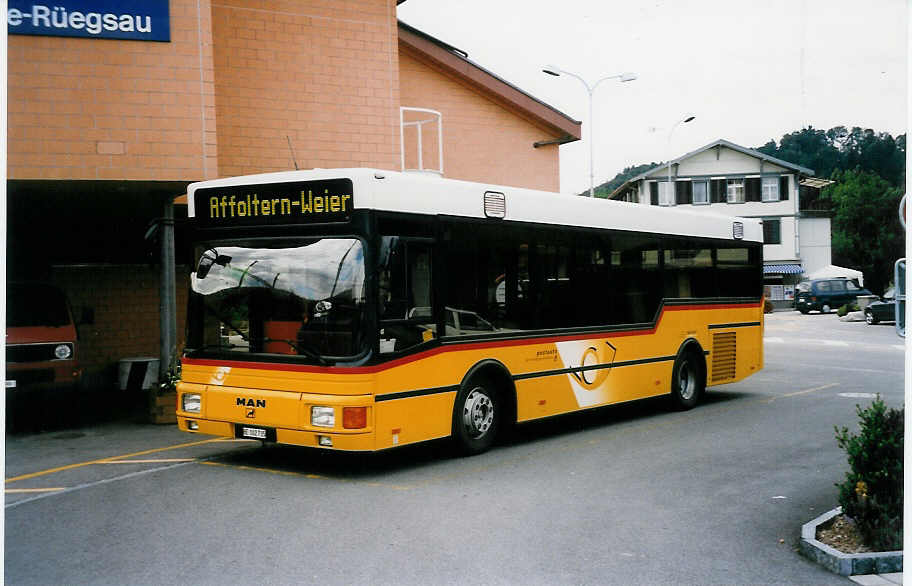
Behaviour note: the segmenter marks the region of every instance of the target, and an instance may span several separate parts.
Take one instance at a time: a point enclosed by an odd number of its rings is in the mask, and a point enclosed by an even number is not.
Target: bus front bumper
[[[333,449],[347,451],[371,451],[375,449],[373,431],[353,433],[291,429],[253,424],[207,420],[178,413],[178,426],[180,430],[193,433],[240,439],[258,439],[262,441],[301,446]]]

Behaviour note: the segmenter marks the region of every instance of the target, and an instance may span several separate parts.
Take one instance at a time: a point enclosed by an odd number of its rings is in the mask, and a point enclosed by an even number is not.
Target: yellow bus
[[[500,432],[514,424],[600,406],[664,395],[680,410],[694,407],[709,386],[741,380],[763,368],[762,229],[760,221],[371,169],[338,169],[284,172],[208,181],[189,185],[188,198],[193,243],[187,332],[177,410],[179,428],[188,432],[342,450],[371,451],[447,437],[465,454],[487,450]]]

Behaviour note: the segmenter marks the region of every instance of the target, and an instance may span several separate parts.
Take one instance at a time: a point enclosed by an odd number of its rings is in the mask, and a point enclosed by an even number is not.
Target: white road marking
[[[777,344],[798,345],[808,347],[823,345],[827,346],[849,348],[860,350],[895,351],[905,351],[905,346],[896,344],[855,343],[839,340],[832,340],[797,338],[769,337],[764,337],[764,341],[773,344]]]
[[[35,496],[10,503],[6,503],[5,508],[8,509],[49,497],[76,491],[141,476],[160,471],[188,465],[194,462],[183,462],[135,472],[119,476],[82,484],[64,489],[60,491],[42,493]]]

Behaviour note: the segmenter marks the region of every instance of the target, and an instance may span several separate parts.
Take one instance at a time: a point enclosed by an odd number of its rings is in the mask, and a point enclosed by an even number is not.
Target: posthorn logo
[[[7,12],[8,34],[120,39],[170,42],[169,4],[167,0],[124,1],[120,0],[70,0],[48,4],[10,0]]]

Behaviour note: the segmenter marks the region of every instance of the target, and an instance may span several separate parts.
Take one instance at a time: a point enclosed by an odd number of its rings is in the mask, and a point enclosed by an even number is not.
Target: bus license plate
[[[17,385],[16,380],[6,380],[5,383],[5,388],[16,388]]]
[[[265,429],[246,427],[242,427],[242,437],[249,438],[264,440],[267,438],[267,432]]]

